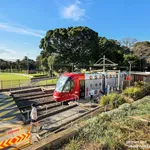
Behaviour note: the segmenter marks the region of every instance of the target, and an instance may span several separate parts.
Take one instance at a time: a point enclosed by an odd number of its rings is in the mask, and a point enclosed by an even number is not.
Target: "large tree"
[[[79,26],[77,27],[70,27],[66,29],[65,28],[61,28],[53,30],[49,30],[46,35],[42,40],[41,38],[40,48],[43,49],[41,53],[42,57],[43,58],[47,58],[53,54],[57,54],[57,56],[55,60],[57,63],[72,64],[70,63],[81,64],[89,64],[93,62],[97,59],[98,59],[98,33],[87,27],[83,27]]]
[[[132,67],[138,69],[139,71],[140,68],[139,67],[140,61],[138,57],[136,55],[132,54],[125,54],[124,57],[124,64],[125,66],[129,66],[129,62],[132,63]]]
[[[109,39],[108,39],[104,37],[99,37],[99,57],[102,57],[104,55],[112,61],[119,64],[122,64],[123,60],[123,55],[122,50],[123,52],[123,46],[122,48],[120,44],[117,40]]]

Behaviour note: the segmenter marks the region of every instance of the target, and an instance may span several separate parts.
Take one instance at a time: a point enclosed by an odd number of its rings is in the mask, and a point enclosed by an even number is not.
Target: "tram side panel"
[[[103,85],[102,82],[102,74],[85,74],[85,98],[90,98],[90,91],[93,90],[94,90],[94,96],[99,96],[101,94],[102,86]]]

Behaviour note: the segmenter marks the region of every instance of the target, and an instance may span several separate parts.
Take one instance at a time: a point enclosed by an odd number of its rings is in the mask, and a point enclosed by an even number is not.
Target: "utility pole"
[[[118,90],[120,90],[120,69],[118,72]]]
[[[103,72],[107,71],[105,70],[107,65],[108,66],[115,66],[119,65],[115,63],[106,58],[105,55],[97,61],[94,65],[95,66],[102,66],[103,68]]]
[[[91,72],[92,68],[90,67],[89,69],[91,74]]]
[[[129,74],[131,80],[131,67],[133,66],[131,66],[133,62],[134,61],[128,61],[129,65],[130,65],[129,68]],[[131,86],[131,81],[129,79],[129,86]]]
[[[105,72],[105,54],[103,57],[103,72]]]

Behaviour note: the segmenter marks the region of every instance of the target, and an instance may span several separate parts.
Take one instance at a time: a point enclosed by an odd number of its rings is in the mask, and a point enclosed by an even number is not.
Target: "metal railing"
[[[52,85],[56,84],[57,80],[57,78],[52,78],[54,79],[50,78],[48,78],[44,80],[43,79],[33,80],[0,80],[0,90],[7,89],[11,91],[13,89],[18,88],[16,89],[21,89],[26,87],[30,87],[45,86]]]

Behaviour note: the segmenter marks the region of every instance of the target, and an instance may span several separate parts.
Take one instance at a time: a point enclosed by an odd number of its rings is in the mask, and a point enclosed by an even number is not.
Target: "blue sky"
[[[98,32],[100,36],[106,36],[104,37],[120,40],[127,37],[135,38],[140,41],[150,40],[150,0],[1,0],[0,3],[0,58],[7,59],[22,59],[28,53],[29,58],[35,59],[40,52],[39,46],[40,40],[45,34],[47,30],[61,27],[78,26],[78,25],[87,26]]]

